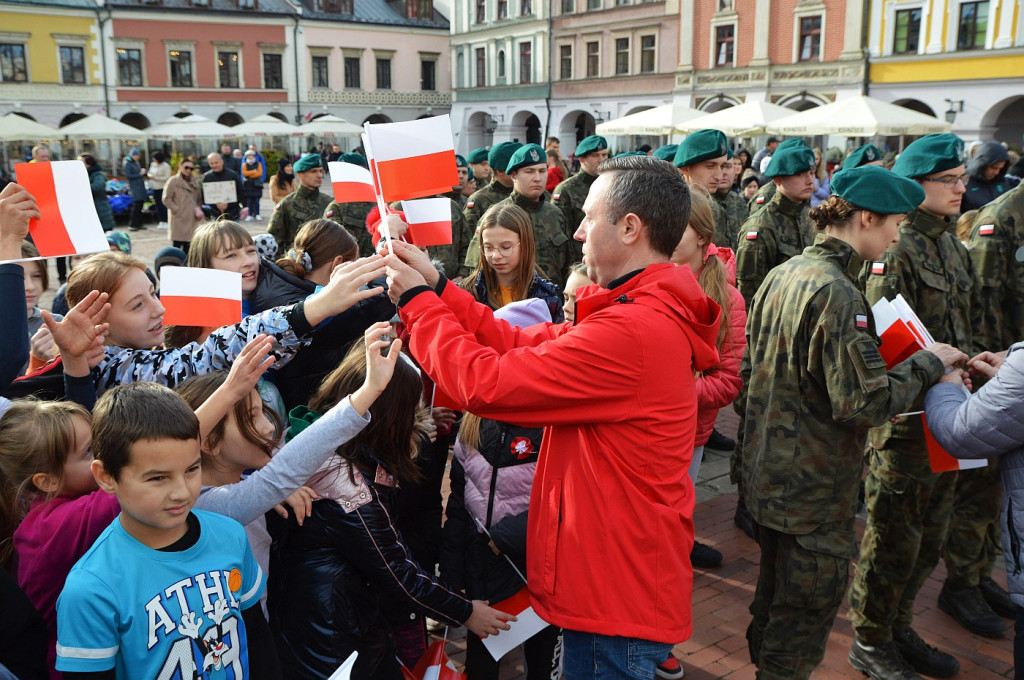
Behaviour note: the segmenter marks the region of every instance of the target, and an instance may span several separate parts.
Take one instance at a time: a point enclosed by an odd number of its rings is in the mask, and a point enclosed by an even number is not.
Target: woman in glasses
[[[483,255],[475,271],[460,284],[475,296],[478,301],[496,310],[510,303],[530,298],[542,299],[549,307],[552,320],[558,324],[565,320],[557,287],[547,279],[536,263],[534,235],[530,217],[523,209],[513,205],[495,205],[490,208],[479,221],[477,228],[480,250]]]
[[[187,254],[195,227],[205,217],[201,207],[201,198],[199,185],[195,177],[196,173],[194,162],[188,159],[180,161],[177,173],[168,180],[164,188],[162,200],[168,211],[169,238],[175,247],[182,249]]]

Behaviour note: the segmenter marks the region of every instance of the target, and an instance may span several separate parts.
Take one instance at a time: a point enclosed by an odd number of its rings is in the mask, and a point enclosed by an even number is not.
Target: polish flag
[[[163,323],[170,325],[197,326],[207,328],[217,328],[238,323],[242,320],[242,306],[241,273],[204,268],[163,266],[160,271],[160,300],[166,310]]]
[[[350,680],[353,668],[359,652],[354,651],[328,679],[329,680]]]
[[[429,198],[425,199],[402,201],[403,211],[409,228],[407,236],[414,245],[421,247],[452,244],[451,200],[447,198]]]
[[[343,162],[329,162],[328,166],[336,203],[375,202],[376,198],[372,177],[369,170],[354,164]]]
[[[528,590],[525,586],[512,597],[490,606],[494,608],[517,617],[517,621],[509,622],[510,630],[499,630],[497,635],[493,635],[483,638],[482,642],[495,660],[499,660],[507,653],[546,628],[549,624],[539,617],[530,604]]]
[[[365,125],[367,139],[369,143],[367,150],[372,156],[372,162],[384,202],[425,197],[450,191],[458,182],[453,139],[449,115],[443,116],[396,123]]]
[[[994,224],[988,224],[979,226],[978,234],[981,236],[989,236],[994,234]]]
[[[30,221],[29,231],[41,257],[46,258],[95,253],[110,250],[95,208],[85,163],[75,160],[16,164],[15,169],[17,182],[35,197],[41,217]]]
[[[947,452],[937,441],[931,433],[927,425],[926,417],[922,414],[923,426],[930,466],[934,473],[981,468],[987,465],[987,459],[958,459]]]
[[[876,331],[881,340],[881,344],[878,348],[889,370],[919,350],[923,348],[914,334],[901,318],[891,302],[883,298],[876,302],[872,309]]]
[[[892,302],[893,306],[910,329],[917,336],[922,347],[927,347],[936,342],[926,327],[903,297],[901,295],[897,295]]]
[[[457,671],[452,665],[450,660],[445,651],[445,642],[440,640],[433,642],[412,670],[402,666],[402,672],[405,680],[466,680],[467,676]]]

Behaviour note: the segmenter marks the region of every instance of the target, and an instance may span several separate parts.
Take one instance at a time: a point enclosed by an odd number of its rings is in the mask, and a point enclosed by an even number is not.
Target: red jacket
[[[530,427],[545,426],[529,511],[527,566],[532,605],[550,623],[573,630],[675,643],[690,637],[692,573],[689,557],[693,539],[693,487],[687,474],[693,447],[697,409],[694,373],[717,365],[718,306],[704,295],[688,268],[653,264],[612,291],[591,286],[579,290],[576,324],[547,324],[519,330],[493,319],[491,310],[455,285],[445,285],[440,301],[433,293],[420,293],[401,308],[402,320],[411,327],[411,350],[429,375],[469,412]]]

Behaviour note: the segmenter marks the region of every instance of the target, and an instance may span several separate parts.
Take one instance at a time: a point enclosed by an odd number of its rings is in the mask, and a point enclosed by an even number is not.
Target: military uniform
[[[310,220],[321,218],[332,201],[331,197],[320,192],[319,188],[309,188],[300,185],[297,190],[283,199],[275,207],[270,220],[267,231],[274,236],[279,245],[279,254],[285,253],[292,245],[301,225]]]
[[[582,171],[557,185],[552,196],[552,203],[562,211],[565,218],[566,224],[571,233],[575,233],[585,216],[582,207],[597,176]],[[578,262],[582,260],[582,243],[571,238],[573,262]]]
[[[736,243],[736,268],[737,286],[749,306],[757,290],[770,270],[800,253],[813,242],[817,231],[808,215],[810,209],[809,202],[793,202],[779,192],[774,195],[765,208],[751,215],[741,226]]]
[[[847,585],[849,561],[857,554],[854,524],[867,430],[907,409],[921,390],[943,374],[943,363],[932,353],[919,351],[889,371],[880,355],[869,305],[856,282],[863,261],[853,247],[841,239],[819,233],[815,244],[770,272],[753,299],[747,327],[748,350],[741,369],[746,387],[738,400],[744,412],[743,487],[762,551],[758,584],[750,610],[753,617],[747,634],[751,656],[761,679],[806,679],[823,657],[827,638]],[[868,175],[901,199],[920,187],[888,187],[889,179]]]
[[[458,204],[460,211],[465,208],[468,201],[467,197],[463,195],[460,190],[454,190],[440,195],[447,198]]]
[[[719,247],[735,248],[739,231],[747,217],[747,208],[746,203],[739,194],[728,189],[724,191],[717,191],[712,194],[714,201],[713,206],[721,208],[721,218],[716,215],[714,244]],[[722,219],[721,224],[718,219]]]
[[[542,270],[542,276],[556,285],[560,291],[564,288],[569,266],[574,262],[570,235],[562,212],[542,196],[540,201],[531,200],[514,191],[498,205],[511,204],[521,207],[529,214],[533,227],[536,253],[535,257],[537,265]]]
[[[911,417],[876,428],[870,433],[869,472],[865,483],[868,520],[851,594],[849,617],[859,641],[869,644],[885,644],[893,640],[893,629],[911,627],[915,597],[938,561],[952,505],[957,472],[932,473],[920,417]],[[915,209],[900,228],[900,242],[889,247],[880,266],[865,268],[866,296],[871,303],[901,294],[937,342],[945,342],[970,353],[973,347],[972,331],[980,321],[980,307],[976,295],[973,266],[966,250],[951,232],[952,221]],[[922,409],[923,393],[909,410]]]
[[[359,249],[359,257],[365,257],[372,255],[375,251],[370,234],[366,225],[366,219],[371,210],[377,205],[372,202],[355,202],[353,203],[331,203],[323,213],[323,217],[339,224],[355,239]]]
[[[762,185],[751,199],[747,203],[747,214],[752,217],[753,215],[771,201],[772,197],[777,193],[777,187],[773,181],[768,181]]]

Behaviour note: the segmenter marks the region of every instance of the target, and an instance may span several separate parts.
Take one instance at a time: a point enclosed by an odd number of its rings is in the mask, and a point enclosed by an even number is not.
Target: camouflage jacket
[[[1024,183],[984,206],[974,219],[968,246],[981,288],[982,320],[986,349],[1001,351],[1024,338]]]
[[[440,195],[450,199],[459,204],[460,210],[464,209],[468,201],[466,196],[462,195],[461,190],[456,190],[454,189],[451,191]]]
[[[321,218],[327,208],[332,202],[331,197],[320,192],[318,188],[308,188],[300,185],[297,190],[280,201],[275,207],[270,220],[267,231],[273,235],[279,246],[278,254],[282,255],[291,247],[300,228],[304,223],[312,219]]]
[[[754,212],[743,224],[737,237],[736,256],[736,270],[737,286],[749,306],[759,286],[772,269],[801,253],[805,247],[812,245],[818,231],[808,217],[809,205],[807,201],[796,203],[786,198],[781,192],[777,192],[762,210]]]
[[[739,231],[747,216],[747,205],[741,196],[735,192],[728,190],[724,192],[716,192],[712,195],[716,205],[722,209],[722,222],[716,219],[714,243],[719,247],[735,248]]]
[[[469,198],[463,211],[466,219],[466,223],[471,235],[475,234],[477,223],[487,209],[510,196],[513,188],[502,185],[497,179],[493,179],[490,183],[472,194]],[[464,263],[468,271],[475,270],[479,263],[479,245],[476,238],[472,238]]]
[[[557,185],[552,195],[552,201],[563,213],[571,236],[578,228],[585,216],[582,207],[597,176],[582,171]],[[571,239],[574,263],[582,260],[582,243]]]
[[[777,192],[777,188],[773,180],[769,180],[763,185],[762,185],[752,198],[747,203],[748,216],[752,216],[769,202]]]
[[[951,221],[915,209],[900,227],[898,243],[890,245],[880,262],[866,264],[860,274],[867,298],[872,305],[882,298],[893,300],[899,293],[915,312],[936,342],[948,343],[971,355],[976,348],[974,341],[975,328],[980,330],[981,303],[977,299],[974,268],[967,250],[950,231]],[[891,437],[916,441],[922,445],[919,449],[924,458],[908,456],[900,468],[920,474],[930,474],[924,443],[922,418],[914,416],[895,424],[887,423],[871,431],[871,444],[875,449],[885,448],[885,442]],[[909,410],[921,410],[923,402],[923,392]]]
[[[373,243],[366,224],[366,217],[376,204],[372,202],[355,202],[353,203],[331,203],[324,212],[323,217],[339,224],[355,239],[358,245],[360,257],[366,257],[374,253]]]
[[[510,197],[501,202],[501,204],[511,203],[524,209],[532,220],[536,254],[536,263],[542,272],[542,276],[556,285],[560,292],[564,287],[569,266],[574,262],[570,243],[572,239],[567,227],[563,213],[542,196],[540,201],[531,201],[514,190]]]
[[[741,369],[745,387],[739,398],[745,413],[743,437],[743,485],[747,506],[758,523],[784,533],[802,535],[826,524],[852,521],[857,509],[865,440],[869,428],[907,410],[919,391],[943,374],[943,363],[932,353],[920,351],[889,371],[877,348],[878,341],[868,303],[856,282],[863,260],[847,242],[822,234],[812,247],[771,271],[753,300],[746,331],[748,346]],[[853,533],[842,545],[855,556]]]

